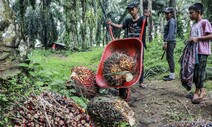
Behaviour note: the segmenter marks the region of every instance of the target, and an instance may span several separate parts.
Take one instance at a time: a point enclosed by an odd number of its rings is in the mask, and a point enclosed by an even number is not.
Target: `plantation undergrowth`
[[[101,58],[102,53],[104,49],[102,48],[93,48],[92,50],[85,52],[77,52],[73,53],[69,51],[65,51],[43,50],[38,49],[33,51],[32,53],[28,55],[30,62],[29,64],[21,64],[20,66],[25,68],[28,72],[25,74],[18,77],[12,78],[7,82],[5,84],[1,84],[0,103],[0,110],[1,114],[0,121],[0,125],[4,125],[9,123],[8,120],[8,114],[5,114],[8,110],[13,100],[17,100],[19,99],[17,95],[27,96],[32,92],[36,92],[38,93],[42,91],[47,90],[57,92],[67,96],[74,100],[80,105],[85,108],[86,108],[88,101],[87,99],[83,98],[76,97],[71,94],[74,90],[67,89],[64,84],[70,80],[71,70],[73,67],[82,65],[87,67],[96,72],[99,63]],[[147,47],[148,47],[145,51],[145,58],[144,62],[145,70],[145,75],[146,79],[154,80],[154,78],[161,78],[169,73],[168,70],[168,65],[164,55],[163,61],[161,57],[163,53],[162,47],[162,43],[152,42],[153,43],[148,43]],[[176,75],[179,79],[179,74],[180,66],[178,61],[182,53],[184,47],[184,43],[178,39],[175,51]],[[212,90],[211,81],[206,81],[206,88],[210,91]],[[212,67],[212,56],[210,56],[208,60],[208,67]]]

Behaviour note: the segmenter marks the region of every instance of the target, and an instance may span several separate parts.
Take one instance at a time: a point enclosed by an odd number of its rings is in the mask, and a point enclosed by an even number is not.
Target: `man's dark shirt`
[[[123,29],[127,30],[126,31],[125,37],[129,38],[134,37],[139,38],[140,34],[143,21],[145,17],[144,16],[140,17],[137,21],[133,21],[132,18],[129,18],[124,21],[122,25],[123,25]],[[146,44],[145,40],[147,39],[145,39],[146,33],[146,27],[145,27],[142,39],[143,44],[146,49]],[[147,23],[146,21],[146,25],[147,27]]]

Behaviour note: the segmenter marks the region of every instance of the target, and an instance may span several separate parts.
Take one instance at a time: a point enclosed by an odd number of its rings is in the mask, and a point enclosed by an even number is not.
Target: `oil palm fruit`
[[[115,53],[113,54],[105,60],[103,67],[103,75],[108,84],[108,85],[113,86],[118,86],[122,85],[126,82],[130,82],[133,78],[133,74],[135,73],[136,69],[136,61],[131,57],[125,54],[121,53]]]
[[[98,91],[98,89],[95,79],[95,73],[91,70],[88,68],[84,66],[78,66],[71,69],[72,74],[71,75],[71,79],[73,80],[72,87],[70,88],[74,88],[76,90],[76,94],[81,95],[82,93],[84,97],[91,98],[95,96]]]
[[[127,123],[132,126],[135,124],[135,120],[134,113],[127,103],[123,100],[118,97],[110,96],[104,96],[100,97],[96,97],[90,101],[90,102],[87,109],[89,114],[94,121],[98,126],[110,127],[114,126],[114,123],[123,123],[121,122]]]
[[[11,113],[12,114],[11,118],[13,119],[12,121],[16,127],[51,127],[55,126],[62,127],[78,127],[82,126],[83,127],[89,125],[89,127],[94,127],[94,125],[92,121],[91,120],[89,115],[85,113],[85,110],[76,105],[72,100],[67,98],[67,97],[57,94],[49,92],[44,92],[39,95],[31,95],[20,102],[16,102]]]

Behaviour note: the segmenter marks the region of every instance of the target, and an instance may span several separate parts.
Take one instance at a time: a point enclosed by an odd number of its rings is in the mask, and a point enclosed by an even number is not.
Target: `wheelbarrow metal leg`
[[[129,99],[130,95],[130,88],[120,88],[119,91],[119,95],[121,98],[126,100],[127,101]]]

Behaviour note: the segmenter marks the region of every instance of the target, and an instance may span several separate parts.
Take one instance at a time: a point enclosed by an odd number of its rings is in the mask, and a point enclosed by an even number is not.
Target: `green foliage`
[[[4,80],[0,82],[1,83],[0,94],[0,126],[10,126],[10,124],[8,116],[8,112],[10,111],[11,107],[15,101],[20,99],[21,96],[25,96],[29,95],[29,93],[33,91],[33,88],[31,80],[29,78],[28,79],[26,75],[22,74],[23,75],[17,75],[19,76],[9,78],[8,80]]]
[[[212,90],[212,84],[211,86],[212,82],[210,79],[210,81],[206,81],[205,86],[206,89],[211,90]]]
[[[66,84],[70,79],[69,76],[71,75],[71,71],[70,71],[73,67],[83,65],[81,66],[86,66],[95,71],[97,69],[99,61],[100,61],[102,49],[101,48],[97,48],[93,50],[88,52],[83,52],[73,53],[69,51],[61,51],[56,52],[49,50],[43,51],[45,50],[34,50],[31,55],[28,56],[31,62],[28,66],[25,64],[20,65],[23,67],[27,67],[29,71],[29,75],[33,78],[31,78],[36,89],[41,90],[48,90],[63,94],[67,96],[68,97],[72,97],[72,93],[76,91],[67,89]],[[84,107],[86,107],[86,99],[73,97],[75,98],[73,99],[79,104]]]
[[[152,42],[147,44],[147,50],[145,50],[144,64],[145,72],[145,76],[147,77],[151,77],[160,74],[166,74],[166,71],[168,74],[168,64],[166,60],[166,54],[164,57],[162,61],[161,59],[162,55],[164,51],[163,52],[162,47],[163,43],[156,42]],[[180,69],[180,65],[178,63],[179,59],[181,55],[185,45],[184,45],[183,41],[178,39],[177,42],[175,50],[175,56],[174,54],[175,59],[176,69],[176,74],[178,74]]]
[[[86,109],[89,102],[89,100],[85,98],[81,97],[72,96],[71,99],[72,99],[83,108]]]
[[[205,10],[206,10],[204,15],[206,16],[204,17],[210,21],[212,21],[212,5],[208,3],[212,2],[209,0],[202,0],[200,1],[204,4]]]
[[[61,20],[62,18],[61,14],[58,13],[58,8],[54,7],[52,10],[51,6],[54,2],[54,4],[58,3],[52,0],[44,1],[40,1],[37,4],[35,0],[17,0],[11,5],[13,5],[13,9],[16,15],[16,19],[20,25],[21,27],[20,29],[22,33],[23,34],[27,35],[32,41],[32,43],[35,39],[39,39],[45,46],[45,48],[50,45],[57,40],[58,35],[57,26],[57,22]]]
[[[0,98],[0,126],[6,125],[9,126],[7,113],[11,107],[15,100],[19,100],[21,96],[22,97],[27,96],[31,93],[34,92],[38,94],[42,91],[47,90],[59,93],[66,96],[71,98],[82,107],[86,108],[88,101],[86,98],[75,97],[71,94],[75,91],[73,90],[67,89],[66,84],[70,79],[69,77],[71,72],[70,71],[72,67],[82,65],[86,66],[96,71],[101,55],[100,55],[103,49],[97,48],[89,52],[85,52],[73,53],[69,51],[54,52],[50,50],[34,50],[28,57],[31,63],[27,64],[24,63],[19,65],[20,67],[25,68],[26,72],[26,76],[25,74],[10,78],[6,81],[1,81]]]
[[[19,66],[25,67],[28,71],[29,78],[33,81],[33,85],[35,88],[36,89],[41,91],[43,90],[47,90],[54,91],[60,93],[64,95],[69,95],[70,97],[70,93],[66,90],[65,81],[69,80],[68,79],[68,75],[65,76],[60,74],[62,71],[59,72],[59,70],[49,69],[46,66],[48,65],[41,64],[45,61],[47,61],[42,57],[49,56],[47,55],[51,53],[44,53],[43,56],[37,57],[32,56],[34,55],[30,55],[28,56],[31,62],[28,66],[26,64],[22,64]],[[60,65],[56,65],[49,64],[48,66],[54,66],[54,68]]]
[[[154,76],[159,76],[159,74],[161,74],[160,76],[162,77],[165,75],[169,74],[168,65],[167,60],[166,62],[166,57],[165,55],[162,61],[161,58],[161,57],[163,53],[162,47],[162,43],[154,42],[150,43],[148,43],[147,46],[148,47],[145,51],[144,67],[145,69],[144,74],[146,78],[151,78]],[[179,59],[183,52],[184,46],[185,48],[185,44],[184,40],[177,39],[177,43],[176,45],[174,57],[175,61],[175,66],[176,66],[175,70],[176,76],[177,78],[179,76],[180,68]],[[208,58],[208,62],[207,67],[212,67],[212,56],[209,56]],[[207,81],[205,84],[206,88],[208,89],[212,89],[211,85],[211,81]]]
[[[95,71],[101,58],[101,56],[103,49],[101,48],[96,48],[92,50],[87,52],[79,52],[73,53],[69,51],[62,51],[62,53],[61,55],[61,51],[57,52],[54,52],[50,50],[45,51],[43,50],[35,50],[31,53],[33,54],[29,56],[34,62],[35,63],[40,63],[45,70],[53,71],[59,72],[59,78],[62,77],[66,77],[70,75],[70,69],[74,67],[75,66],[80,66],[78,65],[86,66],[89,68],[90,68]]]
[[[45,46],[49,46],[54,42],[57,40],[58,32],[56,27],[57,27],[55,20],[53,20],[57,17],[53,17],[54,15],[52,11],[47,11],[41,9],[44,9],[39,6],[34,9],[31,7],[28,8],[26,14],[25,20],[26,24],[24,30],[25,28],[25,34],[29,36],[32,40],[38,39],[42,41]]]
[[[182,21],[183,21],[182,17],[179,13],[177,16],[177,36],[180,38],[184,38],[184,25]]]
[[[130,127],[129,123],[128,123],[121,122],[121,123],[114,124],[119,126],[117,127]]]
[[[74,53],[70,51],[63,51],[41,50],[34,50],[28,57],[31,63],[27,64],[20,64],[19,66],[24,68],[29,71],[27,71],[26,75],[20,75],[16,77],[11,78],[7,81],[1,81],[0,102],[0,115],[2,116],[0,119],[0,125],[9,125],[8,121],[7,112],[10,108],[12,104],[15,100],[19,100],[20,96],[26,96],[33,92],[38,93],[41,91],[46,90],[57,92],[72,98],[76,102],[80,105],[85,108],[87,107],[88,100],[84,98],[72,96],[72,93],[76,91],[68,89],[67,90],[66,83],[70,80],[69,76],[71,75],[70,69],[74,67],[79,65],[86,66],[94,71],[96,71],[102,55],[103,48],[95,48],[90,51],[86,52],[78,52]],[[144,62],[146,77],[150,77],[159,75],[162,76],[168,73],[168,65],[166,59],[161,60],[161,56],[163,53],[162,47],[162,43],[153,42],[147,44],[148,48],[145,52],[145,58]],[[179,75],[180,66],[178,62],[180,56],[181,56],[184,46],[185,46],[183,41],[178,39],[175,51],[176,75]],[[212,67],[212,55],[208,59],[208,67]],[[211,90],[211,81],[206,81],[206,88]],[[120,127],[128,126],[121,122]]]
[[[42,70],[39,75],[43,75],[47,72],[52,75],[58,79],[64,80],[67,79],[70,74],[70,69],[74,67],[74,66],[78,66],[81,65],[86,66],[94,71],[96,71],[102,54],[103,49],[101,48],[96,48],[92,50],[87,52],[82,52],[72,53],[68,51],[63,51],[61,56],[60,52],[54,53],[50,51],[35,50],[32,54],[31,59],[36,63],[38,63],[42,65]],[[162,43],[154,42],[147,44],[147,50],[145,50],[145,59],[144,61],[145,75],[147,78],[150,77],[155,76],[159,74],[165,75],[169,73],[168,68],[168,64],[166,60],[166,56],[165,55],[162,61],[161,57],[164,51],[162,49]],[[176,76],[178,76],[180,70],[180,66],[178,62],[181,55],[185,46],[184,41],[183,41],[179,39],[178,38],[175,50],[175,55],[176,72]],[[212,57],[209,57],[208,62],[208,66],[212,65],[211,60],[212,62]],[[51,81],[52,80],[52,76],[50,76]],[[47,79],[49,78],[45,78],[43,79]]]
[[[64,33],[60,35],[60,37],[58,41],[61,43],[65,43],[67,46],[71,41],[70,34],[68,32],[64,32]]]

